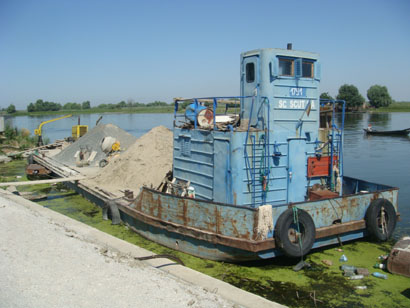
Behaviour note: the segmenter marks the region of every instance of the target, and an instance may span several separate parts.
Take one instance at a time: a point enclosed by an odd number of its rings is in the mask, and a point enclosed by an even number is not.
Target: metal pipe
[[[215,97],[213,100],[213,119],[214,129],[215,131],[217,127],[216,126],[216,114],[217,104],[217,100]]]

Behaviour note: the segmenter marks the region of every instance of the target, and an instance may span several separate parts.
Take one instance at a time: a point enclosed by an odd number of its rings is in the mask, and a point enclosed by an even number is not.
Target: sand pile
[[[137,138],[118,127],[112,124],[101,124],[96,126],[87,133],[72,144],[53,157],[56,160],[64,164],[74,166],[76,165],[76,153],[82,150],[87,150],[91,153],[94,152],[92,161],[90,159],[90,166],[98,166],[99,160],[106,158],[106,154],[101,150],[101,143],[104,138],[109,136],[113,137],[120,142],[120,148],[126,150],[134,143]]]
[[[134,196],[138,193],[141,186],[156,187],[160,184],[167,172],[172,169],[173,153],[173,133],[167,128],[163,126],[159,126],[154,128],[138,139],[124,153],[110,161],[106,167],[102,168],[98,175],[93,178],[82,182],[88,186],[94,187],[97,186],[105,189],[111,192],[115,191],[128,189],[134,191]]]

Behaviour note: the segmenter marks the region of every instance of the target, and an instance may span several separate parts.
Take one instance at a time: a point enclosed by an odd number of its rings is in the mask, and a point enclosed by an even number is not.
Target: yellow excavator
[[[52,119],[42,122],[41,123],[38,128],[34,130],[34,134],[38,136],[38,143],[37,141],[38,146],[42,146],[43,144],[42,133],[42,129],[43,125],[59,120],[66,118],[68,118],[72,116],[72,114],[69,114],[64,116]],[[72,127],[72,138],[74,141],[88,132],[88,126],[86,125],[81,125],[79,124]]]

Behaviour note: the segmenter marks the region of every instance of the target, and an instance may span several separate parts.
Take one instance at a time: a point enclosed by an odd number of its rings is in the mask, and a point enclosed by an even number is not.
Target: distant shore
[[[110,109],[111,108],[93,108],[87,109],[69,110],[47,111],[37,111],[31,112],[19,110],[14,113],[10,114],[3,114],[1,115],[16,116],[31,116],[54,115],[71,114],[75,115],[82,114],[107,113],[174,113],[174,106],[168,106],[160,107],[130,107]]]
[[[168,105],[170,106],[148,107],[135,107],[113,108],[100,108],[96,107],[88,109],[69,110],[47,111],[39,111],[31,112],[19,110],[12,114],[0,113],[0,115],[17,116],[31,116],[54,115],[71,114],[75,115],[82,114],[107,113],[174,113],[174,106]],[[360,112],[371,112],[369,113],[378,112],[410,112],[410,102],[396,102],[387,107],[373,108],[366,109]]]
[[[375,109],[369,109],[366,111],[371,112],[410,112],[410,102],[394,102],[396,103],[392,103],[390,106],[386,107],[382,107]]]

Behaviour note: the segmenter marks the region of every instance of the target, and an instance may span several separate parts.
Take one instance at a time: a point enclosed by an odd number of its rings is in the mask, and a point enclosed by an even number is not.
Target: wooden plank
[[[56,161],[50,161],[50,158],[41,158],[41,157],[37,155],[33,155],[33,160],[40,165],[62,177],[73,176],[73,173],[78,174],[79,174],[79,172],[67,166]]]
[[[18,152],[11,153],[7,154],[8,157],[12,157],[32,151],[49,147],[56,147],[63,144],[61,143],[63,142],[56,142],[54,143],[45,145],[37,147],[32,148]]]
[[[0,187],[5,186],[17,186],[28,185],[45,184],[61,182],[69,182],[73,181],[82,180],[86,178],[85,176],[73,176],[71,177],[61,178],[42,180],[28,181],[12,182],[8,182],[0,183]]]
[[[322,238],[330,236],[341,234],[348,232],[353,231],[364,229],[366,228],[366,223],[364,219],[363,220],[351,221],[345,223],[330,225],[332,226],[324,227],[316,229],[316,238]]]

